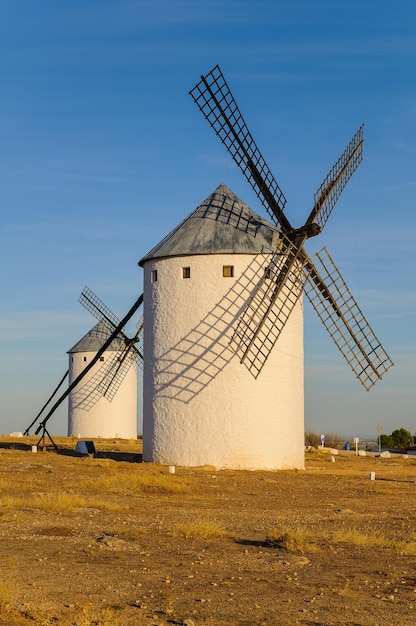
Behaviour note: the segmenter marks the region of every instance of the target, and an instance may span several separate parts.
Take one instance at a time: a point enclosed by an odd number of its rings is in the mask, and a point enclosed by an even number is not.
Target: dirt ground
[[[169,468],[141,463],[140,442],[99,441],[97,458],[75,456],[73,440],[58,440],[59,451],[32,452],[30,439],[0,440],[0,544],[1,548],[0,625],[21,626],[32,624],[181,626],[372,625],[404,626],[416,624],[416,457],[363,457],[350,453],[307,452],[305,471],[216,471],[211,468]],[[369,472],[375,472],[375,480],[369,480]]]

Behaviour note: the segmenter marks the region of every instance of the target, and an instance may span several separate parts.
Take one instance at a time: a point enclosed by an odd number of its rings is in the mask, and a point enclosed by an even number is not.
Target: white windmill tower
[[[260,377],[254,381],[250,372],[241,366],[229,344],[236,323],[244,306],[253,281],[258,281],[264,273],[264,266],[278,242],[278,230],[254,213],[224,185],[220,185],[194,212],[140,262],[144,269],[144,397],[143,416],[144,460],[179,465],[212,465],[218,467],[270,468],[303,467],[304,450],[303,441],[303,345],[302,306],[300,300],[282,335],[278,350],[274,351]]]
[[[143,414],[144,460],[179,465],[212,465],[217,467],[282,469],[303,467],[304,422],[303,417],[303,332],[302,291],[306,294],[337,346],[364,387],[368,389],[393,365],[361,312],[325,249],[310,260],[303,246],[307,239],[320,233],[344,187],[362,159],[363,130],[362,126],[317,191],[312,211],[302,228],[293,229],[283,211],[286,200],[251,136],[220,69],[216,67],[191,90],[191,95],[244,174],[273,220],[271,224],[254,213],[223,184],[183,222],[139,262],[144,268],[144,399]]]
[[[120,438],[129,439],[137,437],[137,364],[142,362],[141,353],[136,345],[141,335],[143,325],[140,321],[136,335],[133,339],[128,339],[122,329],[114,334],[114,330],[120,323],[118,319],[98,298],[90,289],[84,288],[79,301],[99,319],[99,323],[68,351],[69,357],[69,386],[82,375],[82,382],[73,388],[68,397],[68,436],[96,438]],[[101,349],[105,340],[112,338],[93,366],[83,375],[86,368]]]

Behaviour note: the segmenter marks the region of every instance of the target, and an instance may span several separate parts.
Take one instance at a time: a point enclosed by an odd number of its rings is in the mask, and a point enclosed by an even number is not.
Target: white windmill
[[[140,319],[135,337],[131,340],[121,329],[113,338],[92,368],[83,376],[82,381],[70,392],[68,400],[68,436],[76,437],[103,438],[111,438],[115,437],[129,439],[137,437],[137,364],[142,365],[142,355],[138,344],[142,335],[143,323]],[[87,365],[93,360],[105,341],[111,336],[120,321],[111,311],[89,288],[85,287],[79,300],[100,322],[69,350],[69,386],[83,373]]]
[[[45,448],[47,436],[55,449],[59,449],[47,429],[47,423],[60,405],[69,395],[68,412],[68,436],[92,437],[104,437],[135,438],[137,434],[137,377],[136,366],[143,366],[142,342],[143,334],[143,318],[138,319],[136,334],[130,339],[123,330],[144,302],[142,293],[121,321],[108,308],[89,288],[85,287],[79,300],[100,322],[69,350],[69,368],[50,397],[25,431],[24,435],[29,435],[30,430],[39,419],[35,434],[41,434],[39,441]],[[69,386],[54,403],[44,418],[40,421],[41,415],[52,400],[69,374]]]
[[[302,228],[293,229],[283,211],[286,200],[257,147],[220,70],[217,66],[190,91],[194,100],[243,172],[272,219],[273,225],[257,215],[223,184],[141,261],[144,271],[144,397],[143,416],[144,460],[160,463],[240,468],[302,468],[304,463],[303,366],[303,313],[302,292],[306,294],[337,346],[364,387],[368,390],[393,364],[372,331],[325,249],[310,259],[303,246],[307,239],[320,233],[344,187],[362,159],[363,126],[359,130],[319,188],[312,211]]]
[[[111,402],[105,388],[109,388],[108,377],[108,371],[117,366],[119,356],[123,351],[123,341],[121,337],[116,337],[101,356],[99,360],[84,378],[82,384],[78,385],[68,396],[68,437],[97,438],[123,438],[128,439],[137,437],[137,373],[136,364],[132,363],[119,387],[118,391],[114,394],[114,386],[110,387],[111,391]],[[107,330],[108,337],[108,327],[105,322],[101,321],[69,350],[69,385],[83,371],[87,363],[93,359],[103,342],[103,329]]]

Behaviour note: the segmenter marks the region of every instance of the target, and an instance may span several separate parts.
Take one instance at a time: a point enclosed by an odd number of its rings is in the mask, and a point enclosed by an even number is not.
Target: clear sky
[[[403,426],[416,430],[415,235],[416,165],[416,5],[413,0],[351,0],[347,3],[336,0],[43,0],[0,0],[0,205],[1,209],[0,434],[27,428],[69,365],[66,353],[96,322],[77,300],[86,284],[121,318],[142,291],[142,271],[136,262],[223,182],[260,214],[264,210],[187,93],[217,63],[221,66],[256,141],[288,200],[286,211],[291,222],[300,227],[313,206],[313,194],[360,125],[365,122],[364,160],[342,195],[322,235],[306,244],[310,254],[326,245],[362,309],[396,366],[369,393],[359,384],[305,300],[305,427],[314,431],[376,437],[378,423],[386,433]],[[67,434],[66,402],[49,423],[52,434]]]

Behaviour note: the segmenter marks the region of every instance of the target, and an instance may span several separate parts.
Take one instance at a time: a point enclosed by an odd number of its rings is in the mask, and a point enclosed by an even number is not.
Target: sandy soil
[[[31,440],[0,441],[0,543],[1,549],[0,624],[19,626],[32,624],[93,625],[180,625],[184,626],[227,625],[380,625],[409,626],[416,623],[416,457],[356,457],[354,453],[332,454],[312,451],[306,454],[306,471],[268,472],[216,471],[211,468],[176,468],[174,475],[165,467],[141,464],[139,442],[99,441],[97,458],[74,456],[72,440],[58,440],[60,451],[31,452]],[[369,472],[374,470],[376,479],[369,480]]]

